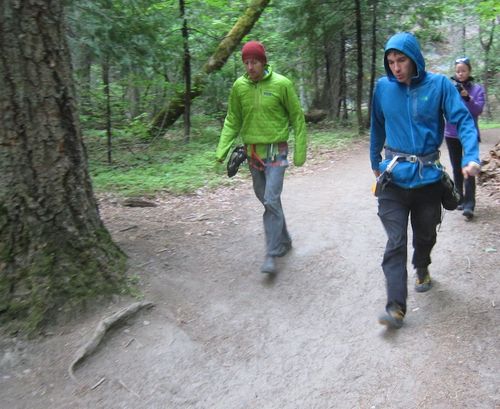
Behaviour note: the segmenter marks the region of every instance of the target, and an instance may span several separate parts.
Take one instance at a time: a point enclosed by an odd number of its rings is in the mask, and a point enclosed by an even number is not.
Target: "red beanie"
[[[244,61],[249,58],[254,58],[264,63],[267,63],[267,59],[264,46],[260,43],[256,41],[249,41],[243,46],[242,51],[242,60]]]

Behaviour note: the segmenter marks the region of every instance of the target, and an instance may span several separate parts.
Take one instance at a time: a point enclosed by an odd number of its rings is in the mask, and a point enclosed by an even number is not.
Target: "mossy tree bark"
[[[125,278],[125,255],[113,241],[101,221],[88,172],[86,154],[81,135],[75,100],[69,51],[65,37],[62,0],[33,1],[3,0],[0,7],[0,217],[0,321],[14,320],[28,325],[27,330],[35,330],[48,321],[59,307],[71,305],[89,297],[122,289]]]
[[[226,62],[241,41],[244,36],[249,33],[270,1],[271,0],[252,0],[248,7],[229,32],[219,44],[216,50],[202,68],[201,72],[193,78],[193,85],[190,94],[191,100],[202,94],[206,81],[207,75],[220,69]],[[184,92],[179,91],[168,104],[154,118],[152,122],[152,131],[161,131],[172,125],[184,112],[185,103]]]

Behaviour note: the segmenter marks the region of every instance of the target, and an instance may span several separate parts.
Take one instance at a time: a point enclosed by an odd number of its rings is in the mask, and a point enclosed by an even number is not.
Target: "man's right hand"
[[[465,179],[466,179],[470,176],[477,176],[480,172],[481,168],[479,164],[476,163],[471,161],[468,165],[463,168],[462,169],[462,173]]]

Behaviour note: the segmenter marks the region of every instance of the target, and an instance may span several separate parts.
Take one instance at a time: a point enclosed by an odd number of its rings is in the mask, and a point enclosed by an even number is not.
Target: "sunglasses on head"
[[[463,64],[470,65],[470,61],[469,58],[465,57],[461,58],[459,58],[455,60],[455,64],[461,64],[461,63]]]

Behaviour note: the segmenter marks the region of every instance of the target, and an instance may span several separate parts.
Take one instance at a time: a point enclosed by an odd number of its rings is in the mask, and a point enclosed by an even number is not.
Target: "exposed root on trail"
[[[136,313],[143,308],[151,308],[154,304],[148,301],[143,301],[134,303],[123,309],[100,321],[95,330],[90,340],[82,347],[78,350],[74,359],[68,369],[69,376],[78,383],[74,375],[74,367],[95,351],[106,333],[111,327]]]

